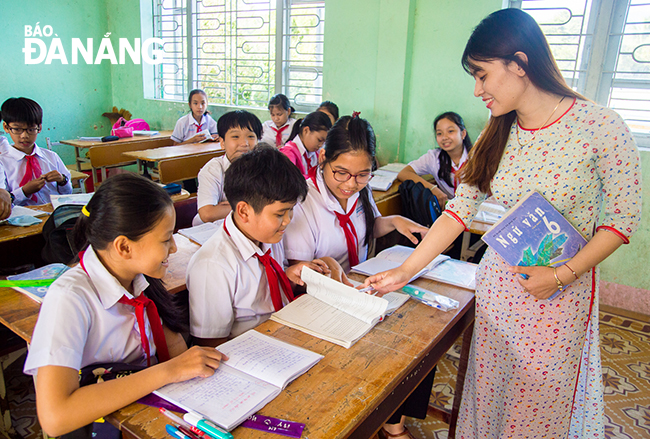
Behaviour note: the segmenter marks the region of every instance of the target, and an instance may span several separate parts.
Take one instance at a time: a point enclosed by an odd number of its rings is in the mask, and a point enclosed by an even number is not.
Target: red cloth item
[[[25,155],[26,164],[25,173],[20,183],[21,187],[33,180],[39,178],[42,174],[40,163],[38,161],[36,154],[30,155]],[[31,195],[30,199],[35,202],[38,200],[35,193]]]
[[[147,356],[147,366],[151,365],[150,357],[151,357],[149,341],[146,334],[144,315],[145,308],[147,311],[147,315],[151,326],[158,357],[161,362],[168,361],[170,357],[163,328],[156,306],[153,301],[142,293],[137,297],[130,299],[124,294],[118,301],[120,303],[130,305],[135,307],[135,313],[141,339],[141,344]],[[83,262],[84,251],[79,253],[80,264],[83,270],[88,274]]]
[[[454,193],[457,188],[457,187],[460,182],[460,177],[459,173],[467,163],[467,161],[466,161],[456,170],[455,170],[452,169],[454,188]]]
[[[278,311],[283,308],[282,299],[280,291],[280,286],[281,286],[289,302],[293,302],[294,298],[289,280],[284,271],[277,261],[270,255],[270,249],[263,255],[256,253],[254,255],[264,266],[270,290],[271,296],[275,311]]]
[[[345,235],[348,252],[350,267],[353,267],[359,264],[358,250],[357,247],[358,240],[356,230],[353,223],[351,222],[350,217],[356,210],[358,199],[357,199],[351,209],[347,214],[341,214],[337,212],[334,212],[343,230]]]
[[[194,123],[194,124],[196,128],[196,132],[197,134],[201,132],[202,124],[200,124]]]
[[[282,132],[289,128],[289,125],[286,125],[278,129],[274,127],[270,127],[276,132],[276,146],[278,147],[282,146]]]
[[[312,165],[311,162],[310,158],[307,151],[303,154],[303,155],[307,164],[307,169],[306,171],[307,175],[313,174],[312,173],[314,168],[316,168],[316,165]]]
[[[118,302],[124,304],[130,305],[135,307],[135,312],[140,334],[142,346],[147,356],[147,366],[151,366],[150,357],[150,347],[145,328],[144,314],[145,308],[151,326],[154,340],[159,360],[162,362],[166,361],[170,358],[163,329],[157,309],[153,301],[142,293],[137,297],[130,299],[125,295],[120,298]]]

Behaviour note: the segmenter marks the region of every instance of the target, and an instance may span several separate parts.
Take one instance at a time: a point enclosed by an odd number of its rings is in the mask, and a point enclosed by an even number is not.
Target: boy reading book
[[[291,219],[295,204],[307,195],[306,181],[296,166],[283,154],[273,147],[259,146],[233,163],[225,173],[224,190],[233,212],[226,217],[222,227],[199,249],[189,262],[187,275],[190,309],[190,332],[200,345],[215,346],[256,326],[269,318],[272,312],[277,311],[294,299],[290,280],[301,285],[300,272],[303,266],[307,266],[319,272],[329,274],[330,269],[324,260],[316,259],[291,268],[285,273],[283,266],[285,259],[281,241],[285,230]]]

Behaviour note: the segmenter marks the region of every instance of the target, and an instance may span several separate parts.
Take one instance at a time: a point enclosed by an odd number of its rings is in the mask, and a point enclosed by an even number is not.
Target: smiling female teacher
[[[492,116],[473,149],[456,196],[410,258],[399,268],[367,278],[366,283],[383,292],[398,289],[453,241],[469,225],[487,194],[492,193],[500,204],[508,208],[532,190],[538,190],[590,243],[556,271],[548,267],[510,267],[491,249],[486,252],[477,272],[476,321],[457,432],[458,438],[572,438],[603,437],[603,395],[598,334],[598,264],[632,236],[640,221],[641,185],[638,151],[627,126],[616,112],[589,102],[566,85],[540,28],[528,14],[517,9],[503,9],[488,16],[474,29],[462,57],[463,66],[475,79],[474,95],[483,99]],[[545,300],[562,286],[565,291],[552,301]]]

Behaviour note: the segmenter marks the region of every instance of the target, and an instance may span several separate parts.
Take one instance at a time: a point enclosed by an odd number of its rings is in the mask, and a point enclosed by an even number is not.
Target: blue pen
[[[166,430],[168,434],[177,439],[191,439],[190,437],[183,433],[174,426],[170,424],[166,424]]]

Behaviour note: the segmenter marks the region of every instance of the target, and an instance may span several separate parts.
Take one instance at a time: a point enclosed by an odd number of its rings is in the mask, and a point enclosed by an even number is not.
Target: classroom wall
[[[37,143],[44,148],[46,136],[53,142],[83,136],[105,135],[109,121],[100,115],[112,108],[112,83],[108,61],[98,65],[71,64],[70,44],[72,38],[93,38],[97,48],[107,28],[106,0],[83,1],[79,0],[62,1],[42,0],[2,1],[0,34],[2,61],[0,65],[0,101],[13,97],[25,96],[36,100],[44,109],[43,131],[39,136]],[[42,64],[26,65],[23,50],[25,43],[25,25],[35,26],[38,22],[40,26],[51,25],[54,33],[61,39],[69,64],[64,66],[59,60],[53,60],[50,65]],[[52,147],[68,165],[74,162],[73,147],[56,145]],[[54,35],[41,38],[49,49]]]

